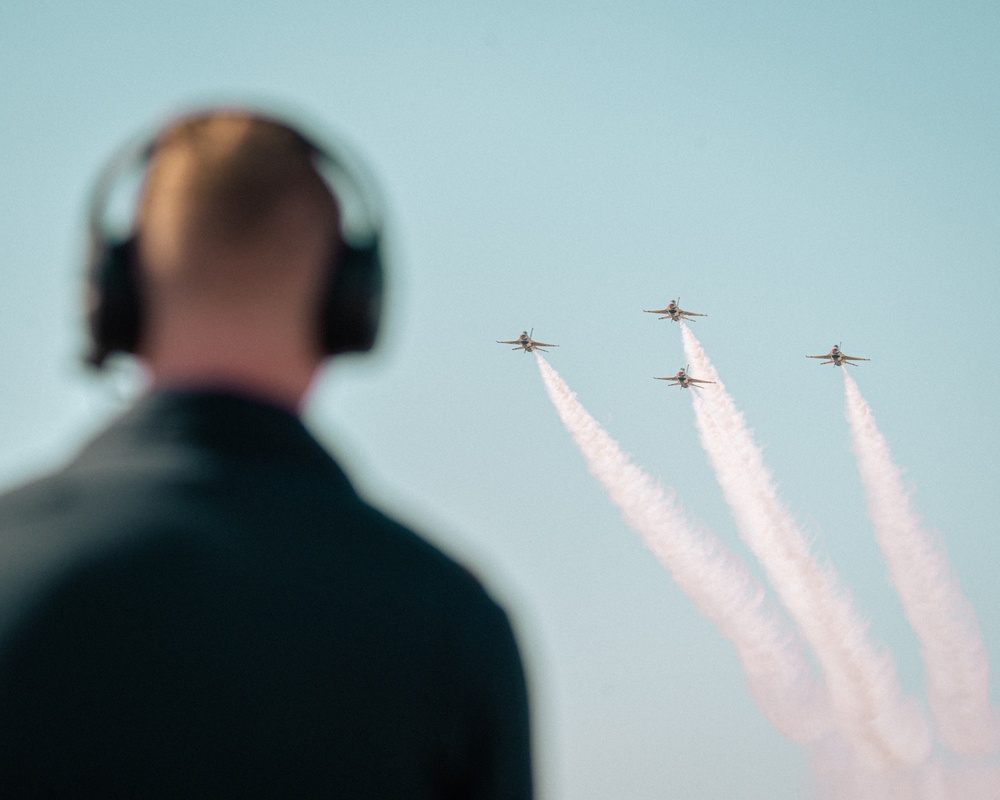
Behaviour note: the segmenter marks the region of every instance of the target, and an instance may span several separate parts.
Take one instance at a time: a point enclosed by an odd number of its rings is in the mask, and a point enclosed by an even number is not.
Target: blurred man
[[[338,466],[303,427],[297,413],[320,365],[329,354],[368,349],[374,334],[380,283],[377,241],[350,242],[324,168],[345,171],[338,158],[279,121],[242,111],[215,110],[168,124],[133,166],[146,172],[132,235],[125,241],[108,240],[96,222],[91,318],[95,364],[117,350],[136,352],[151,376],[151,390],[81,451],[66,468],[0,497],[0,789],[5,797],[147,797],[529,798],[532,794],[526,690],[520,659],[506,616],[471,575],[413,533],[362,502]]]

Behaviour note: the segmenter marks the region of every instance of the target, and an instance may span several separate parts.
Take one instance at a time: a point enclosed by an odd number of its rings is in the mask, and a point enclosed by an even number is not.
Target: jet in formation
[[[505,341],[497,340],[497,343],[516,345],[512,350],[523,349],[525,353],[532,352],[537,349],[543,352],[549,352],[544,348],[551,347],[558,347],[559,345],[535,341],[529,335],[527,331],[523,331],[518,339]]]
[[[688,320],[692,317],[702,317],[707,315],[684,310],[679,307],[679,297],[677,301],[671,300],[665,309],[659,310],[643,310],[647,313],[654,313],[664,315],[658,319],[665,319],[669,318],[673,321],[683,321]]]
[[[672,386],[679,386],[683,388],[698,388],[699,385],[706,384],[713,384],[716,382],[693,378],[687,374],[686,369],[681,368],[675,376],[667,377],[657,377],[653,379],[670,381]]]
[[[817,355],[807,356],[808,358],[825,359],[821,364],[832,364],[836,366],[842,366],[845,364],[855,366],[852,361],[868,361],[871,359],[851,356],[843,354],[838,345],[834,345],[829,353],[822,355]]]

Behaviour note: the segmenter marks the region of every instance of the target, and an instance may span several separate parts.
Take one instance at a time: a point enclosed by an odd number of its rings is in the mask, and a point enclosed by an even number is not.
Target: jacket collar
[[[167,390],[151,392],[139,399],[136,404],[95,437],[80,453],[76,463],[87,464],[119,458],[124,451],[145,450],[149,455],[176,448],[191,448],[228,461],[284,466],[297,469],[328,471],[346,484],[347,478],[328,452],[320,445],[296,415],[287,410],[260,400],[222,391],[182,391]]]

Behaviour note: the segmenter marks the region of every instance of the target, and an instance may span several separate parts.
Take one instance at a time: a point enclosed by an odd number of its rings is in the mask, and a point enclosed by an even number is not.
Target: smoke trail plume
[[[982,756],[996,752],[1000,744],[1000,725],[990,704],[989,660],[973,608],[962,593],[957,577],[952,572],[942,543],[923,528],[912,507],[899,470],[867,404],[850,375],[844,370],[847,414],[858,466],[868,498],[869,512],[894,585],[902,601],[907,618],[920,640],[927,674],[928,699],[941,743],[960,756]]]
[[[995,797],[975,793],[977,786],[968,781],[958,782],[941,761],[929,760],[914,769],[906,771],[888,771],[870,768],[856,759],[849,744],[834,736],[811,749],[810,760],[816,784],[815,800],[999,800]],[[974,787],[969,791],[964,791],[969,786]]]
[[[833,574],[819,566],[794,522],[777,497],[775,485],[749,430],[699,343],[685,324],[681,324],[684,346],[695,375],[717,383],[700,394],[692,392],[699,433],[743,537],[758,558],[785,607],[794,618],[814,652],[827,681],[833,713],[843,733],[861,757],[873,767],[890,770],[909,769],[925,760],[931,750],[928,726],[916,706],[903,698],[890,653],[876,650],[867,639],[865,622],[856,614],[849,596],[838,585]]]
[[[536,355],[546,390],[560,417],[585,458],[590,471],[604,487],[630,527],[639,533],[659,561],[671,572],[678,585],[735,646],[756,704],[781,733],[800,744],[810,743],[823,736],[831,724],[826,695],[813,678],[805,655],[793,634],[766,601],[765,594],[741,562],[708,531],[694,529],[671,498],[623,454],[615,441],[602,429],[541,355]]]

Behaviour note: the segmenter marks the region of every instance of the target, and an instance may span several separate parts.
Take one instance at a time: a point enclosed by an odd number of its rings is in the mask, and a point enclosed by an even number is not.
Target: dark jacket
[[[361,501],[340,469],[295,416],[270,406],[222,394],[160,393],[148,396],[90,443],[66,469],[0,497],[0,797],[42,796],[143,797],[529,798],[531,794],[527,701],[522,666],[506,616],[471,575],[422,539]]]

